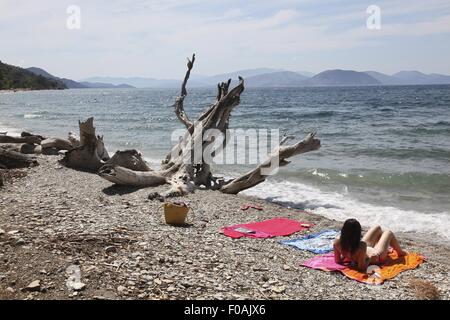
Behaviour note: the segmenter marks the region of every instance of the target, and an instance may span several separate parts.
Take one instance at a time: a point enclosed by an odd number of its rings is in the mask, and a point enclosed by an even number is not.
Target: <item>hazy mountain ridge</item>
[[[112,83],[89,82],[78,82],[70,79],[57,77],[49,73],[43,69],[35,67],[31,67],[26,69],[36,75],[42,76],[46,78],[56,80],[64,83],[67,88],[72,89],[76,89],[99,88],[133,88],[133,86],[126,84],[122,83],[118,85],[110,84]]]
[[[150,88],[154,87],[167,88],[172,88],[180,87],[183,78],[177,79],[158,79],[150,77],[90,77],[80,80],[82,81],[97,82],[106,82],[114,84],[126,83],[138,88]],[[238,76],[246,78],[262,74],[268,74],[280,71],[280,69],[262,68],[255,69],[251,69],[241,70],[229,73],[219,74],[211,76],[196,76],[192,73],[189,82],[189,87],[202,87],[215,86],[220,82],[232,79],[233,83],[237,82]]]
[[[52,79],[60,81],[65,84],[66,88],[88,88],[88,87],[82,84],[70,79],[57,77],[49,73],[43,69],[35,67],[25,68],[29,71],[36,75],[39,75],[49,79]]]
[[[92,82],[81,82],[79,83],[85,86],[85,88],[134,88],[136,87],[127,84],[121,83],[123,84],[114,85],[110,83]]]
[[[314,86],[350,86],[373,85],[415,85],[438,84],[450,84],[450,76],[438,74],[426,74],[416,71],[402,71],[393,75],[389,75],[374,71],[368,71],[362,72],[350,70],[327,70],[309,77],[307,71],[297,72],[279,69],[263,68],[249,69],[243,70],[211,76],[198,76],[192,75],[188,85],[191,87],[207,87],[216,86],[218,82],[226,81],[231,78],[233,85],[237,84],[238,76],[244,77],[246,83],[246,87],[291,87]],[[161,79],[141,77],[92,77],[83,80],[87,81],[106,82],[116,84],[126,83],[138,88],[178,88],[181,83],[181,77],[179,80],[171,79]]]
[[[363,72],[337,69],[324,71],[312,76],[306,71],[293,72],[288,70],[269,68],[255,68],[242,70],[210,76],[192,74],[188,84],[191,87],[214,87],[220,82],[232,79],[232,85],[237,84],[238,76],[244,77],[247,87],[293,87],[316,86],[354,86],[399,85],[417,85],[450,84],[450,76],[436,73],[428,74],[417,71],[401,71],[391,75],[375,71],[367,71]],[[92,77],[78,81],[70,79],[57,77],[40,68],[33,67],[25,69],[13,66],[9,66],[17,69],[42,78],[55,81],[43,85],[58,88],[179,88],[181,84],[181,79],[160,79],[148,77]],[[0,73],[0,81],[2,76]]]

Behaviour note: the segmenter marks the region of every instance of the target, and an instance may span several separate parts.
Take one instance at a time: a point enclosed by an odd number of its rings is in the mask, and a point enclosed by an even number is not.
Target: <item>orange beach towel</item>
[[[424,257],[416,253],[409,253],[405,256],[399,258],[395,251],[392,251],[389,255],[386,261],[380,266],[369,266],[368,271],[371,273],[363,273],[353,269],[347,268],[340,271],[349,278],[363,283],[376,285],[381,284],[385,281],[393,278],[402,272],[408,270],[414,269],[422,263],[425,259]]]

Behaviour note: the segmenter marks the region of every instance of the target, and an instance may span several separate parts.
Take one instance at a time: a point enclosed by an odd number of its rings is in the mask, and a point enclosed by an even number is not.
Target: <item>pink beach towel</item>
[[[334,257],[334,253],[323,254],[325,255],[316,256],[306,261],[301,265],[314,269],[317,269],[325,271],[338,271],[346,269],[347,267],[346,265],[338,264],[335,261]]]
[[[223,233],[227,236],[233,238],[249,237],[252,238],[267,238],[279,236],[287,236],[304,229],[309,228],[313,226],[313,224],[292,220],[285,218],[273,218],[275,219],[266,220],[261,222],[257,222],[245,224],[240,224],[222,228]]]

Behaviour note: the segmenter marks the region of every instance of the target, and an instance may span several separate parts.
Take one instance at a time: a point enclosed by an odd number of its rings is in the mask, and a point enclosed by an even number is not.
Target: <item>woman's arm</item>
[[[368,265],[367,252],[367,245],[366,243],[362,241],[360,247],[358,257],[357,266],[358,270],[362,272],[366,272]]]
[[[336,239],[333,244],[334,252],[334,256],[336,264],[337,263],[341,263],[342,261],[342,256],[339,243],[339,239]]]

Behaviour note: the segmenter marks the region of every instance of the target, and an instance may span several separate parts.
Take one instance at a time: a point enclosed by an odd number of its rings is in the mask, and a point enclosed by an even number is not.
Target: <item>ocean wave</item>
[[[314,112],[299,114],[299,117],[304,118],[320,118],[331,117],[337,115],[337,112],[335,111],[316,111],[318,112]]]
[[[450,127],[448,128],[416,128],[409,131],[409,132],[420,135],[436,135],[449,134],[450,132]]]
[[[43,116],[39,114],[24,114],[23,117],[25,119],[33,119],[40,118]]]
[[[379,110],[382,112],[394,112],[395,110],[396,109],[388,108],[383,108]]]
[[[315,169],[310,173],[313,175],[315,175],[325,179],[330,179],[330,178],[326,172],[318,172],[317,169]]]
[[[363,148],[346,151],[347,155],[358,156],[364,155],[365,156],[370,156],[383,158],[404,159],[426,159],[430,158],[448,161],[450,158],[450,150],[436,147],[427,149],[411,148],[388,148],[384,149],[378,148]]]
[[[309,186],[303,184],[290,182],[279,182],[268,181],[243,192],[243,194],[254,196],[286,206],[301,209],[310,210],[315,213],[328,218],[340,221],[344,221],[349,218],[357,218],[363,225],[367,227],[377,224],[397,232],[420,233],[433,234],[443,239],[450,240],[450,212],[430,213],[426,213],[410,210],[405,210],[393,207],[369,204],[354,199],[345,193],[325,192],[315,187]]]
[[[410,129],[391,129],[387,130],[388,133],[405,136],[406,135],[419,136],[417,137],[423,136],[427,136],[427,135],[431,136],[436,135],[445,135],[450,134],[450,127],[446,127],[442,128],[440,127],[436,128],[428,127],[424,127],[420,126],[422,127],[417,127]]]
[[[343,172],[337,170],[320,168],[282,172],[278,174],[288,180],[294,179],[300,181],[311,181],[327,185],[343,184],[349,186],[368,188],[373,188],[410,190],[414,191],[421,190],[426,190],[427,192],[442,193],[446,192],[450,194],[450,174],[438,173],[411,172],[399,173],[382,172],[375,170],[370,170]]]

